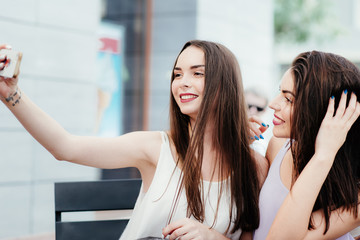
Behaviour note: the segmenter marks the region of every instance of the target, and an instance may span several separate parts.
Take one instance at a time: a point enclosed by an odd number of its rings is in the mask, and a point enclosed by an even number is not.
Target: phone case
[[[0,70],[0,76],[7,78],[13,78],[18,76],[19,72],[20,65],[22,57],[22,53],[17,51],[6,49],[1,49],[0,51],[0,55],[6,55],[5,68],[4,66],[3,70]]]

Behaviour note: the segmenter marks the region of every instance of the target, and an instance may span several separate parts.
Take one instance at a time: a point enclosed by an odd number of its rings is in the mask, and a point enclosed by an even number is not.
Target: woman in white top
[[[5,79],[0,77],[0,95],[3,102],[12,112],[32,136],[50,152],[56,159],[99,168],[111,168],[134,167],[139,169],[143,182],[142,188],[133,215],[122,239],[137,239],[147,237],[162,237],[162,234],[173,240],[179,236],[183,239],[222,239],[226,236],[234,239],[239,237],[241,229],[249,231],[256,229],[259,222],[258,200],[259,186],[258,175],[267,171],[266,161],[249,148],[249,126],[246,111],[240,70],[236,58],[226,47],[216,43],[204,41],[190,41],[185,44],[175,63],[171,80],[170,121],[170,130],[166,133],[147,131],[132,132],[115,138],[104,138],[72,135],[63,129],[59,124],[40,109],[18,88],[18,78]],[[4,56],[0,56],[0,70],[3,69]]]

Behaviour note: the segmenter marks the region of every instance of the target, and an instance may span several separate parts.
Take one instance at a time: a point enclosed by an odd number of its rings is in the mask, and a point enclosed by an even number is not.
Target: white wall
[[[24,52],[19,84],[21,89],[25,93],[46,112],[54,118],[66,129],[75,134],[91,135],[95,123],[96,105],[96,87],[94,81],[94,74],[97,46],[96,31],[100,18],[100,0],[0,0],[0,43],[10,44],[14,49]],[[39,144],[29,135],[4,106],[0,107],[0,238],[20,236],[34,233],[54,231],[53,181],[96,179],[97,170],[92,168],[57,161]]]
[[[194,39],[208,40],[221,43],[228,47],[237,57],[240,64],[245,88],[256,86],[262,88],[268,96],[278,88],[278,83],[274,84],[273,27],[273,0],[263,0],[256,1],[236,0],[225,0],[221,1],[215,0],[153,0],[153,7],[154,11],[153,15],[151,73],[150,124],[150,130],[159,130],[168,128],[169,93],[171,72],[176,56],[185,42]],[[270,129],[267,134],[271,135]]]
[[[254,1],[240,0],[226,0],[222,1],[212,0],[198,0],[197,15],[197,38],[206,40],[210,40],[222,43],[232,51],[236,56],[239,62],[242,73],[244,86],[246,88],[256,86],[262,86],[265,90],[272,86],[273,66],[274,66],[273,55],[273,1],[265,0]]]
[[[240,0],[225,0],[221,1],[213,0],[198,0],[197,12],[197,39],[209,40],[221,43],[227,47],[234,53],[238,60],[242,74],[244,89],[251,88],[255,88],[262,92],[269,100],[273,97],[275,92],[278,88],[277,80],[274,76],[275,69],[274,52],[273,23],[273,0],[263,0],[254,1]],[[262,117],[263,121],[271,126],[272,112],[268,108]],[[263,134],[266,140],[259,140],[266,146],[272,135],[272,127]]]

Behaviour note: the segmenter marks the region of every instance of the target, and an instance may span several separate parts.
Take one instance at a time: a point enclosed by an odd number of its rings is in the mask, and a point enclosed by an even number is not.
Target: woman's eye
[[[196,73],[193,75],[199,76],[203,76],[205,74],[201,72],[195,72]]]
[[[286,97],[285,96],[286,101],[290,103],[294,102],[290,99],[291,98]]]
[[[181,76],[181,74],[179,73],[174,73],[174,77],[177,78]]]

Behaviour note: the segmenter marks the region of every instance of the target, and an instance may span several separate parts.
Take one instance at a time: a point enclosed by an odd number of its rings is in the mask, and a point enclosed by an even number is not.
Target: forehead
[[[188,66],[201,65],[205,65],[205,56],[203,50],[197,47],[193,46],[189,46],[180,54],[178,60],[176,64],[176,66],[180,66],[180,65],[185,67]]]
[[[281,90],[285,90],[293,92],[294,88],[294,81],[292,71],[291,69],[288,69],[284,74],[281,80],[281,84],[280,86]]]

